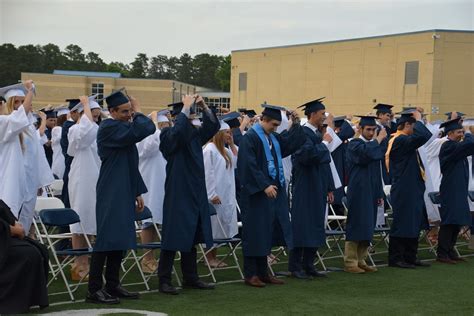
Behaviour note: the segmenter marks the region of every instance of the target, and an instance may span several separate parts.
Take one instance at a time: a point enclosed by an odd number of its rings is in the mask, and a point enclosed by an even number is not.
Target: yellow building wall
[[[370,112],[375,103],[387,103],[396,105],[395,112],[408,105],[421,106],[430,114],[434,98],[440,105],[440,112],[445,107],[443,102],[456,99],[461,108],[470,113],[465,107],[473,105],[472,57],[474,33],[464,33],[463,37],[455,33],[440,33],[443,44],[444,57],[434,57],[438,52],[439,39],[435,40],[432,32],[380,37],[376,38],[261,49],[232,52],[231,93],[231,108],[246,107],[261,110],[260,104],[264,102],[293,108],[308,101],[325,96],[325,103],[329,111],[337,115],[350,114],[365,114]],[[418,84],[405,85],[405,63],[411,61],[419,61]],[[239,91],[239,73],[247,73],[247,91]],[[442,79],[435,80],[434,75],[440,73],[439,66],[442,70]],[[449,81],[450,84],[440,84],[440,81]],[[436,99],[449,95],[449,99]],[[456,94],[457,98],[451,99],[451,94]],[[461,77],[464,82],[459,83]]]
[[[31,73],[22,73],[22,80],[33,80],[36,87],[36,95],[33,101],[34,108],[37,110],[49,104],[57,106],[65,103],[65,99],[73,98],[77,98],[82,95],[90,95],[92,92],[92,83],[104,83],[104,96],[106,96],[114,90],[125,87],[128,94],[137,98],[140,102],[142,110],[145,113],[162,109],[174,101],[180,100],[180,94],[194,93],[196,86],[170,80],[135,79],[127,78],[89,77]],[[173,100],[173,93],[175,95]]]

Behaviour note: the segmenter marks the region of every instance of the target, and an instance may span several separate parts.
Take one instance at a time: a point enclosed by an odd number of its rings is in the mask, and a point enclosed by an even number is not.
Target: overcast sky
[[[160,54],[178,56],[186,52],[194,55],[199,53],[228,54],[233,50],[343,39],[431,29],[451,29],[474,30],[474,0],[393,0],[359,0],[255,1],[185,1],[181,0],[167,1],[140,0],[136,1],[98,0],[94,1],[50,0],[0,0],[0,42],[18,45],[55,43],[62,48],[71,43],[81,46],[86,52],[91,51],[98,53],[106,61],[131,62],[139,51],[151,56]]]

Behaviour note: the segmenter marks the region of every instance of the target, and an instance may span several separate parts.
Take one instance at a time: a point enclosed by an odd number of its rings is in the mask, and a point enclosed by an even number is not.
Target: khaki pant
[[[345,241],[345,250],[344,261],[345,267],[349,268],[354,267],[364,267],[368,265],[365,260],[368,255],[369,241]]]

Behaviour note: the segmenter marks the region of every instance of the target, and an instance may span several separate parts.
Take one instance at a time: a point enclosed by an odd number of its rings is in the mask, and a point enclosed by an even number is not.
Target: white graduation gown
[[[71,207],[79,216],[84,229],[85,233],[89,235],[96,235],[96,186],[99,175],[101,162],[97,152],[97,145],[96,140],[97,136],[98,126],[95,122],[91,122],[84,114],[78,123],[74,125],[69,129],[68,134],[69,146],[68,144],[67,154],[74,157],[69,175],[69,180],[68,189]],[[71,233],[83,233],[78,222],[70,226]]]
[[[26,197],[26,181],[24,161],[24,157],[21,146],[19,136],[21,133],[27,130],[30,122],[22,105],[20,108],[9,115],[0,115],[0,199],[4,201],[10,208],[13,214],[18,217],[21,206]]]
[[[234,170],[237,165],[237,156],[233,155],[230,149],[225,149],[232,159],[232,168],[226,168],[226,163],[224,159],[217,149],[214,143],[208,143],[203,150],[206,186],[209,201],[217,195],[223,204],[213,204],[217,212],[217,216],[211,216],[211,222],[213,235],[213,239],[232,238],[238,233],[238,227],[236,205],[236,194]]]
[[[28,233],[33,220],[38,191],[39,189],[51,184],[54,180],[53,176],[46,157],[39,131],[35,128],[34,124],[36,120],[30,112],[28,116],[30,123],[27,130],[24,134],[24,161],[26,181],[26,194],[24,202],[20,212],[19,221],[23,226],[25,230],[25,233]]]
[[[424,197],[427,210],[428,219],[432,222],[441,221],[438,206],[433,204],[429,198],[428,195],[429,192],[439,192],[441,181],[442,176],[440,168],[439,155],[442,144],[447,140],[447,136],[442,138],[437,138],[432,141],[425,147],[420,151],[420,157],[426,156],[426,162],[424,162],[425,170],[427,173],[425,184],[426,188],[425,195]]]
[[[52,129],[51,135],[52,134],[51,140],[53,153],[53,159],[51,168],[54,175],[55,175],[60,179],[62,179],[64,174],[65,168],[65,158],[62,152],[62,149],[60,143],[62,131],[62,127],[57,126]]]
[[[142,195],[145,204],[150,210],[153,216],[154,223],[162,224],[163,216],[163,206],[165,190],[166,168],[166,160],[160,150],[159,150],[161,130],[157,129],[155,133],[147,137],[136,145],[137,146],[139,157],[139,170],[141,174],[148,191],[148,192]]]
[[[473,156],[469,156],[468,158],[467,156],[469,168],[469,185],[468,190],[470,191],[474,191],[474,180],[473,167],[474,169],[473,162]],[[474,212],[474,202],[469,199],[471,198],[468,198],[471,212]]]

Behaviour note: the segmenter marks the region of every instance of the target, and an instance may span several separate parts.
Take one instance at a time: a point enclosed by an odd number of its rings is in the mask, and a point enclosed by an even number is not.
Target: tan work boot
[[[366,272],[376,272],[379,270],[375,267],[372,267],[366,264],[364,265],[359,264],[358,268],[362,269]]]
[[[358,274],[362,274],[366,272],[364,269],[362,269],[357,266],[351,267],[346,267],[348,266],[344,267],[344,271],[349,273]]]

